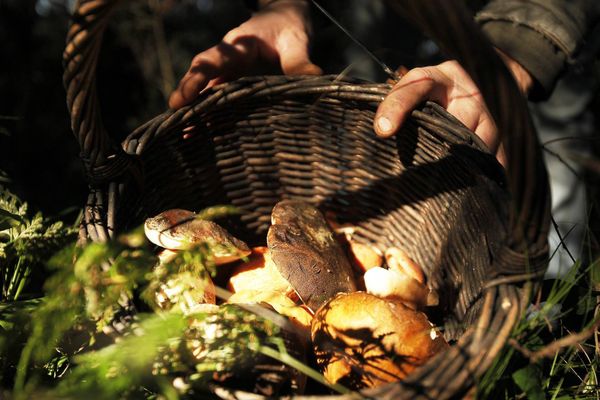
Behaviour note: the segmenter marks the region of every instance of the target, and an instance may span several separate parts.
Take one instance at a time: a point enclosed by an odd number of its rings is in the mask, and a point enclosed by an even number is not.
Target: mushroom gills
[[[198,219],[195,213],[187,210],[177,209],[171,209],[163,212],[154,217],[149,218],[145,221],[144,228],[147,238],[153,243],[164,248],[172,250],[188,250],[202,244],[209,245],[215,264],[219,265],[238,260],[249,255],[251,251],[246,243],[236,238],[213,221]]]

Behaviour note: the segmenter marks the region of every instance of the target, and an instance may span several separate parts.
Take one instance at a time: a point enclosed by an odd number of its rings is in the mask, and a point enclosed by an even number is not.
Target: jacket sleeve
[[[600,19],[600,0],[493,0],[475,16],[484,32],[490,39],[493,45],[509,55],[523,66],[533,77],[536,83],[529,98],[536,100],[548,98],[557,80],[568,64],[573,62],[586,39]]]
[[[600,21],[600,0],[493,0],[476,15],[476,19],[493,44],[521,64],[534,78],[535,84],[530,94],[530,99],[539,100],[547,98],[551,93],[559,77],[565,70],[567,65],[575,60],[579,51],[594,28]],[[244,0],[250,8],[255,10],[276,0]]]

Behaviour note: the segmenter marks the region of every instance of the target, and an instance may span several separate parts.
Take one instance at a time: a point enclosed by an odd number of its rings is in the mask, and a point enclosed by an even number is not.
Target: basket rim
[[[292,99],[300,96],[317,95],[337,100],[362,102],[378,105],[391,90],[392,85],[388,83],[376,83],[353,77],[330,74],[328,75],[298,75],[294,76],[282,75],[267,75],[247,76],[206,89],[194,102],[177,110],[167,110],[134,129],[122,142],[122,147],[127,153],[139,155],[150,140],[167,134],[172,130],[191,123],[193,119],[205,113],[213,107],[222,107],[254,97],[259,98],[280,96],[282,98]],[[460,121],[438,104],[432,101],[427,101],[411,112],[411,117],[421,123],[446,129],[449,133],[442,138],[453,144],[466,144],[481,152],[491,155],[490,150],[480,137],[470,130]],[[132,142],[138,142],[143,146],[133,151]],[[498,171],[502,175],[504,171],[500,164],[496,163]],[[440,117],[451,122],[444,124]]]

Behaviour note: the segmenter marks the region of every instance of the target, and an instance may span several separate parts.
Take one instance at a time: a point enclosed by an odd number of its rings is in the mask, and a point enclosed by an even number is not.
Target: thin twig
[[[540,278],[544,275],[545,271],[541,271],[534,273],[528,273],[515,275],[505,276],[488,281],[484,286],[484,289],[487,289],[504,284],[513,283],[518,283],[528,281],[534,281],[539,278]]]
[[[575,226],[571,227],[567,232],[564,238],[561,234],[559,227],[556,221],[552,215],[551,217],[551,221],[555,230],[560,241],[560,244],[567,253],[573,263],[576,263],[576,260],[571,253],[568,248],[564,240],[571,233],[575,227]]]
[[[534,352],[522,346],[513,338],[509,339],[508,343],[517,350],[530,359],[531,362],[535,363],[542,358],[551,357],[564,347],[575,346],[583,342],[595,334],[600,326],[600,318],[592,325],[578,333],[568,335],[562,338],[552,342],[546,346]]]
[[[562,163],[563,163],[566,168],[575,175],[576,178],[581,179],[583,179],[582,178],[578,172],[571,166],[567,163],[561,155],[556,152],[549,149],[543,146],[543,150],[549,154],[555,157]]]
[[[521,353],[526,357],[530,359],[534,358],[533,357],[534,352],[533,352],[525,347],[523,347],[515,338],[511,338],[508,340],[508,344]]]

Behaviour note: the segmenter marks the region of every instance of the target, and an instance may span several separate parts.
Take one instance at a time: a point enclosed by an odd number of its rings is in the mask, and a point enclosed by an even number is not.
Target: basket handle
[[[77,139],[80,146],[80,156],[84,164],[89,183],[94,187],[113,180],[134,166],[133,157],[125,153],[121,146],[112,139],[103,125],[96,88],[96,67],[102,41],[102,37],[107,25],[111,12],[120,0],[79,0],[76,5],[67,36],[65,49],[63,53],[63,83],[66,89],[67,105],[71,121],[71,128]]]
[[[550,200],[548,179],[535,128],[530,117],[526,101],[520,92],[511,74],[473,19],[463,2],[454,0],[387,0],[396,10],[423,31],[431,36],[449,56],[456,58],[476,82],[495,121],[507,154],[507,172],[508,188],[512,198],[509,217],[509,241],[496,261],[500,271],[509,274],[521,274],[528,272],[539,275],[545,272],[548,254],[547,236],[550,226]]]

